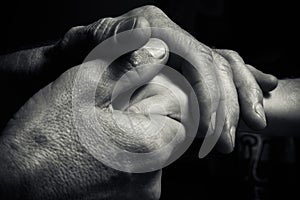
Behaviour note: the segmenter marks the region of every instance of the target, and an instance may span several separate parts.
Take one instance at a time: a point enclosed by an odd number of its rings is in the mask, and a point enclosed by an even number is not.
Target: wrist
[[[0,157],[0,199],[13,199],[11,200],[21,199],[26,196],[26,190],[24,186],[25,181],[25,176],[21,176],[21,173],[20,166],[18,166],[16,161],[14,160],[14,156],[10,155],[12,150],[11,148],[10,150],[8,145],[4,145],[1,140],[0,145],[1,154]]]
[[[34,57],[36,57],[39,62],[36,63],[35,67],[32,71],[30,78],[40,83],[43,83],[43,86],[54,80],[65,71],[72,66],[67,56],[65,56],[66,52],[63,48],[61,48],[60,42],[62,41],[58,41],[55,43],[50,45],[44,46],[39,48],[35,54]]]

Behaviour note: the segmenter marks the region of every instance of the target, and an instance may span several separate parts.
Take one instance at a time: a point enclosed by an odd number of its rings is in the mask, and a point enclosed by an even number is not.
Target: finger
[[[219,77],[220,82],[223,87],[224,95],[225,122],[224,123],[221,135],[216,146],[217,150],[223,153],[229,153],[233,151],[235,144],[235,140],[236,128],[238,123],[239,117],[239,108],[237,92],[233,81],[232,72],[231,68],[227,60],[220,55],[214,52],[214,59],[217,65],[217,70]]]
[[[139,15],[145,17],[148,21],[151,27],[151,33],[152,37],[156,37],[163,40],[168,46],[171,52],[183,57],[187,62],[180,66],[170,66],[176,69],[180,68],[185,76],[193,87],[198,98],[201,115],[200,120],[200,133],[205,136],[206,130],[208,135],[213,134],[216,121],[216,112],[220,98],[220,94],[218,82],[212,60],[211,49],[200,43],[189,34],[169,19],[161,10],[154,6],[145,6],[133,10],[122,16],[128,16]]]
[[[242,59],[236,52],[225,50],[215,50],[219,53],[229,62],[232,68],[234,82],[238,92],[239,100],[241,109],[241,113],[246,123],[252,128],[257,129],[261,129],[266,127],[266,121],[264,109],[262,104],[263,102],[263,94],[261,89],[257,83],[254,77],[250,71],[245,65]]]
[[[201,72],[193,67],[186,63],[183,67],[184,67],[183,72],[184,74],[190,82],[196,94],[199,105],[200,112],[199,133],[198,137],[203,137],[206,135],[212,135],[215,131],[217,112],[218,107],[221,97],[218,84],[219,84],[218,80],[211,73],[206,76],[202,76]],[[215,67],[211,66],[205,66],[208,67]]]
[[[162,10],[155,6],[151,5],[148,5],[137,8],[136,8],[122,15],[121,17],[141,16],[142,16],[147,19],[150,24],[150,27],[152,27],[169,28],[174,29],[183,32],[186,34],[190,34],[182,29],[169,18]]]
[[[235,128],[237,126],[239,115],[239,110],[237,94],[234,85],[232,78],[232,72],[228,62],[224,58],[218,54],[214,52],[213,57],[217,67],[217,75],[220,82],[221,87],[221,96],[220,101],[218,107],[217,116],[220,115],[220,112],[224,112],[224,113],[225,119],[217,119],[216,125],[215,129],[218,130],[212,135],[204,137],[204,143],[201,147],[199,154],[199,157],[202,158],[209,153],[217,142],[217,148],[220,152],[227,153],[231,152],[234,148]]]
[[[267,93],[273,90],[277,87],[278,83],[278,79],[274,76],[270,74],[263,73],[263,72],[257,69],[250,65],[246,64],[247,68],[250,70],[253,75],[264,93]]]

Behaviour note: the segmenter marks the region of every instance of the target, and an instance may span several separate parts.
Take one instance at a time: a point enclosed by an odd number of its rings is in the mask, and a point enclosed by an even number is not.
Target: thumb
[[[157,75],[164,66],[168,59],[169,55],[168,48],[166,44],[161,40],[154,38],[150,38],[148,42],[141,48],[131,53],[126,54],[122,56],[113,62],[105,69],[101,76],[96,93],[96,101],[98,105],[102,105],[108,103],[112,101],[121,94],[147,83]],[[103,98],[103,92],[106,91],[105,98]],[[130,98],[128,95],[128,99]]]

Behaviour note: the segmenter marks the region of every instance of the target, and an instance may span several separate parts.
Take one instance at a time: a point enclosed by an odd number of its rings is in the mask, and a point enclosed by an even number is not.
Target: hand
[[[145,47],[134,52],[129,59],[119,59],[107,68],[100,78],[96,72],[104,66],[102,60],[94,60],[72,68],[67,71],[54,81],[34,95],[17,113],[7,126],[0,141],[1,156],[0,167],[0,193],[11,199],[24,198],[17,195],[25,194],[30,199],[149,199],[158,199],[160,194],[160,186],[161,170],[140,174],[132,174],[119,171],[108,167],[92,156],[85,146],[83,146],[79,137],[84,127],[74,127],[74,106],[71,99],[76,98],[84,102],[91,90],[91,85],[98,84],[95,96],[97,104],[84,104],[80,112],[85,119],[90,119],[85,125],[93,128],[97,134],[96,138],[92,136],[86,140],[97,140],[108,136],[119,148],[140,153],[154,151],[168,143],[177,134],[181,137],[172,148],[165,151],[157,159],[162,162],[168,159],[172,152],[185,138],[185,132],[182,125],[177,118],[180,104],[184,105],[183,110],[187,109],[187,95],[162,74],[156,76],[159,70],[155,68],[148,68],[146,72],[137,70],[131,73],[127,71],[135,68],[134,64],[162,64],[166,62],[167,54],[166,49],[163,57],[157,58],[151,55],[158,55],[147,48],[148,42]],[[112,92],[116,83],[125,72],[134,85],[136,80],[148,81],[155,77],[151,82],[137,91],[132,97],[129,108],[125,111],[114,110],[111,103]],[[80,72],[83,79],[78,83],[81,87],[74,98],[74,85]],[[172,88],[180,98],[175,98],[168,88]],[[132,127],[129,123],[124,123],[124,118],[128,119],[136,126]],[[158,103],[164,109],[152,110]],[[93,112],[97,118],[97,123],[92,120]],[[149,109],[153,115],[150,121],[149,112],[144,112]],[[160,50],[165,48],[162,41]],[[125,70],[120,74],[120,66]],[[110,159],[115,160],[113,152]],[[162,85],[150,84],[154,82]],[[161,122],[165,122],[163,127]]]
[[[262,102],[263,96],[263,92],[268,92],[275,88],[277,84],[277,79],[271,75],[265,74],[254,68],[245,64],[242,59],[236,52],[228,50],[213,50],[198,41],[174,23],[159,9],[153,6],[145,6],[133,10],[119,17],[113,18],[105,18],[87,26],[74,27],[68,31],[63,40],[56,46],[59,51],[66,52],[62,55],[79,55],[77,57],[81,59],[90,49],[98,44],[106,38],[102,33],[109,33],[114,32],[119,23],[125,21],[127,26],[126,30],[135,27],[140,27],[145,28],[151,26],[151,35],[161,39],[166,42],[170,49],[177,49],[177,51],[185,52],[188,61],[192,62],[193,66],[184,61],[180,63],[171,56],[169,63],[171,67],[181,70],[183,74],[190,82],[194,88],[197,94],[201,113],[200,122],[200,135],[211,135],[216,132],[215,128],[220,125],[222,131],[220,140],[218,144],[218,149],[223,152],[228,152],[232,151],[234,144],[235,132],[239,117],[239,107],[246,123],[252,128],[257,129],[263,129],[266,125],[266,121]],[[221,124],[222,120],[216,120],[221,112],[225,113],[225,124]],[[217,141],[218,137],[209,137],[208,139]],[[167,31],[163,32],[158,28],[169,28]],[[210,149],[202,153],[202,157],[206,155]],[[78,49],[85,49],[79,53]]]
[[[270,75],[265,74],[253,68],[246,66],[238,54],[232,51],[220,50],[213,50],[200,43],[170,20],[161,10],[153,6],[145,6],[133,10],[117,18],[105,18],[87,26],[74,27],[67,32],[61,41],[45,50],[41,57],[45,57],[42,63],[48,63],[43,67],[32,68],[45,73],[39,73],[39,79],[44,81],[51,81],[41,74],[44,74],[53,78],[75,64],[79,64],[92,48],[116,32],[121,32],[133,28],[146,28],[151,26],[151,31],[144,33],[147,34],[151,33],[153,37],[157,37],[165,41],[171,49],[176,47],[178,51],[187,53],[187,58],[193,65],[183,62],[182,63],[176,62],[171,57],[170,62],[171,67],[179,69],[190,82],[194,88],[198,96],[199,105],[201,111],[200,132],[203,136],[208,129],[207,135],[211,135],[214,137],[208,137],[211,143],[217,142],[218,134],[222,134],[219,144],[219,149],[224,152],[229,152],[233,149],[235,130],[239,116],[239,106],[241,106],[241,112],[245,121],[253,128],[259,129],[265,127],[266,125],[262,103],[262,91],[267,92],[273,89],[277,84],[277,79]],[[165,32],[157,31],[157,28],[171,28]],[[207,151],[203,152],[201,156],[205,156],[210,150],[208,147]],[[218,119],[223,116],[217,113],[225,113],[225,119]],[[222,127],[216,131],[215,127]],[[240,105],[237,103],[239,98]],[[223,126],[223,120],[226,120]],[[48,74],[55,74],[51,76]]]
[[[262,103],[263,97],[263,92],[268,92],[275,88],[277,84],[277,80],[274,76],[265,74],[252,67],[245,65],[242,59],[236,52],[224,50],[213,50],[209,48],[195,39],[169,19],[160,9],[154,6],[145,6],[133,10],[123,15],[123,17],[136,16],[142,16],[146,18],[152,28],[152,37],[156,37],[161,39],[166,42],[170,49],[173,47],[187,53],[187,60],[192,63],[194,67],[184,62],[179,68],[190,82],[198,95],[201,116],[200,119],[200,131],[204,134],[208,128],[208,135],[216,131],[214,129],[222,124],[218,124],[218,112],[221,108],[225,114],[225,120],[218,148],[223,152],[230,152],[233,148],[235,131],[239,117],[239,107],[241,107],[241,111],[243,118],[250,127],[256,129],[260,129],[265,127],[266,123],[264,111]],[[200,157],[204,157],[210,150],[210,148],[201,148],[205,151],[200,152]],[[171,28],[167,32],[155,31],[157,27],[160,28]],[[216,142],[219,137],[212,137],[208,143]],[[179,38],[176,31],[182,33]]]

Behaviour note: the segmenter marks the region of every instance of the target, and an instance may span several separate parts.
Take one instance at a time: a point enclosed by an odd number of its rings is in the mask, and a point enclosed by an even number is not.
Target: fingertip
[[[227,142],[222,142],[220,141],[222,140],[218,141],[217,146],[217,148],[216,146],[218,152],[225,154],[229,154],[229,153],[233,152],[234,148],[232,145]]]
[[[169,49],[166,43],[159,39],[155,38],[150,38],[148,42],[142,47],[142,49],[146,49],[150,54],[152,58],[153,58],[159,63],[163,64],[167,63],[169,56]]]
[[[257,119],[257,124],[256,128],[261,129],[265,128],[267,124],[266,122],[266,118],[264,109],[261,103],[259,103],[255,105],[255,110],[256,116],[258,120]]]
[[[216,147],[218,152],[222,153],[227,154],[231,153],[234,149],[235,144],[235,140],[236,128],[233,124],[230,128],[225,128],[227,129],[223,130],[222,135],[221,135]]]
[[[204,111],[201,113],[200,114],[199,123],[198,134],[197,132],[197,137],[202,138],[209,136],[212,136],[214,134],[216,123],[216,111],[211,114]],[[202,104],[199,105],[202,106]],[[201,112],[201,107],[200,110]]]
[[[251,128],[255,130],[260,130],[264,129],[267,125],[265,113],[264,109],[261,103],[257,103],[251,108],[244,108],[243,111],[243,117],[246,124]]]
[[[267,74],[257,69],[250,65],[246,64],[246,65],[251,72],[254,76],[257,82],[261,88],[265,93],[269,92],[273,90],[277,87],[278,83],[278,79],[273,75],[269,74]]]
[[[264,93],[267,93],[273,90],[277,87],[278,83],[278,79],[274,76],[270,74],[263,74],[263,77],[259,78],[256,78],[257,81],[259,85]]]
[[[274,76],[269,74],[269,87],[266,89],[269,91],[271,91],[275,89],[278,85],[278,79]]]

